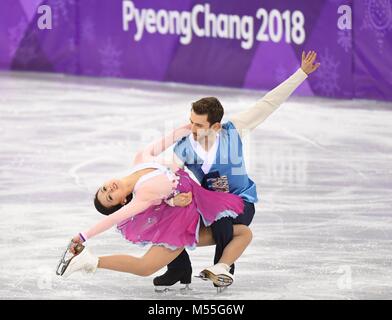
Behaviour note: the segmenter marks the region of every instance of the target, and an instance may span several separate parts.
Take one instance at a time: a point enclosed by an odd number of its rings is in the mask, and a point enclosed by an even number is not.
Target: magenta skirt
[[[133,243],[143,245],[151,244],[164,246],[173,250],[181,247],[185,247],[189,249],[193,249],[197,246],[200,224],[202,223],[207,227],[217,220],[224,217],[230,217],[234,218],[243,213],[244,205],[242,198],[236,195],[228,193],[210,191],[197,184],[184,170],[180,169],[176,173],[180,178],[176,190],[182,193],[191,191],[193,196],[191,204],[186,207],[171,207],[163,201],[160,205],[150,207],[137,215],[118,224],[117,228],[124,238]]]

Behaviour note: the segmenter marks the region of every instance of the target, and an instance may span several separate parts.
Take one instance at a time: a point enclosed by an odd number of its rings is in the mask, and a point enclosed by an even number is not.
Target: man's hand
[[[305,56],[305,52],[303,50],[302,55],[301,69],[308,75],[313,72],[317,70],[320,65],[320,63],[315,63],[316,57],[317,57],[317,53],[314,51],[309,51]]]
[[[189,193],[181,193],[177,195],[173,198],[173,202],[174,206],[183,207],[185,207],[189,205],[192,201],[192,192],[187,192]]]

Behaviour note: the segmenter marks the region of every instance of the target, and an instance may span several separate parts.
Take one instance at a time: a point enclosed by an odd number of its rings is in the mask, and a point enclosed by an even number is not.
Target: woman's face
[[[106,181],[98,191],[97,197],[99,201],[103,206],[107,208],[112,207],[116,205],[124,203],[126,200],[127,194],[123,183],[121,180],[114,179]]]

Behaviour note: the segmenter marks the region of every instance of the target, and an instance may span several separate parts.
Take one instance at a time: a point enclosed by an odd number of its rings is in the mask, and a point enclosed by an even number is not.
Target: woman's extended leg
[[[98,268],[108,269],[117,271],[130,273],[142,276],[148,276],[154,273],[168,264],[180,254],[183,248],[173,250],[160,246],[153,246],[141,257],[136,257],[128,255],[120,255],[104,256],[99,258]],[[252,234],[249,228],[244,225],[234,225],[234,236],[232,241],[227,245],[219,262],[224,263],[229,265],[235,262],[241,255],[252,239]],[[201,226],[199,234],[199,241],[198,246],[203,246],[212,245],[215,243],[213,239],[211,229]]]
[[[184,248],[173,250],[160,246],[153,245],[142,257],[136,257],[128,255],[116,255],[99,257],[98,268],[107,269],[117,271],[130,273],[141,276],[149,276],[168,264],[178,256]]]
[[[239,224],[233,225],[233,239],[225,248],[219,263],[224,263],[230,266],[232,264],[238,259],[249,244],[252,239],[252,233],[249,227]],[[207,246],[215,244],[211,229],[203,226],[201,226],[199,232],[199,241],[198,246]]]

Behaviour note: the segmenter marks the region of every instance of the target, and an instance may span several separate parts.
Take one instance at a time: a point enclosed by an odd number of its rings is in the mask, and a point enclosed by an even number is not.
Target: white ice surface
[[[68,77],[56,75],[0,72],[0,299],[266,299],[392,299],[392,104],[372,101],[346,101],[327,99],[293,97],[253,132],[247,144],[248,171],[257,184],[260,197],[255,218],[251,225],[254,235],[252,243],[236,264],[236,281],[228,290],[218,296],[210,283],[193,278],[193,290],[185,295],[176,291],[161,295],[153,293],[152,277],[144,278],[128,274],[100,270],[93,276],[76,275],[65,282],[54,274],[54,270],[60,255],[71,236],[89,226],[100,218],[93,207],[92,198],[97,187],[108,178],[119,177],[127,172],[134,152],[170,127],[187,121],[191,102],[205,96],[213,95],[220,98],[228,115],[248,107],[263,94],[256,91],[155,83],[114,79],[99,79]],[[90,241],[89,246],[94,253],[104,255],[118,253],[141,255],[147,250],[124,242],[116,231],[112,230]],[[191,252],[194,274],[212,263],[213,246]]]

